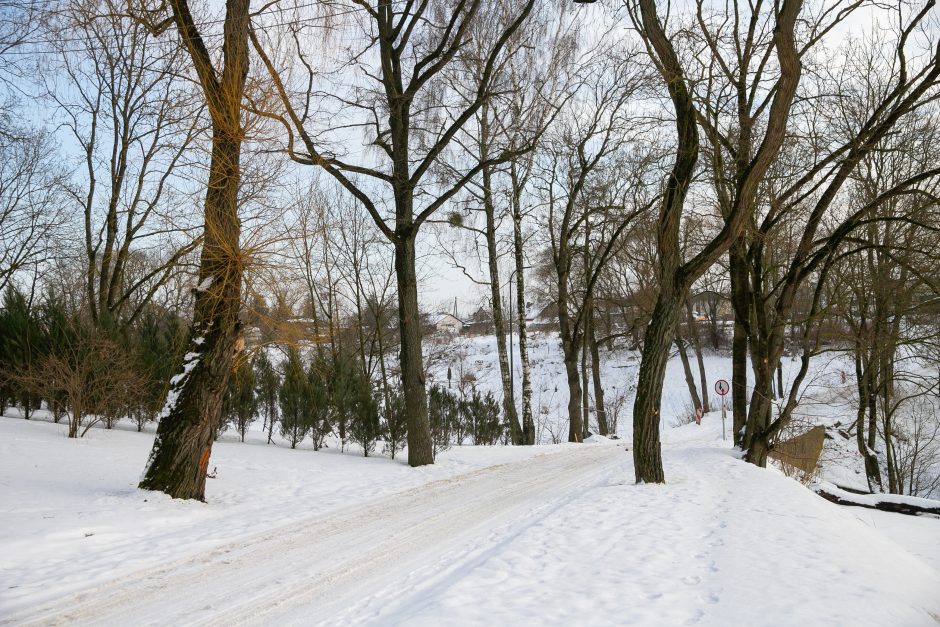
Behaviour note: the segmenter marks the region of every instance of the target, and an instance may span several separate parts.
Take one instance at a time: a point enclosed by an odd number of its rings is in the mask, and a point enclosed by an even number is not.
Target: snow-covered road
[[[620,446],[596,445],[504,464],[422,486],[329,515],[260,534],[248,540],[224,546],[83,591],[10,618],[13,623],[122,625],[169,624],[259,624],[355,622],[357,616],[346,611],[369,596],[375,601],[392,590],[446,577],[495,550],[515,529],[524,528],[609,476],[611,470],[629,458]]]
[[[13,522],[0,529],[0,624],[173,625],[293,624],[441,626],[489,625],[798,626],[936,626],[940,620],[940,519],[894,515],[833,505],[777,471],[747,465],[721,436],[720,418],[710,413],[703,422],[663,431],[666,485],[636,485],[623,441],[549,447],[456,447],[432,467],[413,469],[395,461],[235,444],[219,446],[220,475],[208,504],[176,502],[130,488],[107,494],[137,468],[136,434],[109,433],[85,443],[49,438],[43,446],[90,472],[75,477],[38,464],[28,479],[0,471],[0,521]],[[0,467],[25,468],[35,445],[29,436],[53,433],[56,427],[8,420],[0,424]]]

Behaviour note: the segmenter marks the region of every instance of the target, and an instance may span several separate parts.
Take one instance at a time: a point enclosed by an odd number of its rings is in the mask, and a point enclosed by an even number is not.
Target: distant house
[[[466,327],[467,332],[472,336],[489,335],[495,333],[495,327],[492,312],[484,306],[480,306],[471,316]]]
[[[462,320],[451,314],[445,313],[437,313],[430,316],[428,321],[435,332],[456,335],[462,333],[466,325]]]
[[[558,318],[558,309],[557,304],[553,303],[542,305],[531,303],[527,303],[526,323],[530,331],[557,331],[559,327]]]

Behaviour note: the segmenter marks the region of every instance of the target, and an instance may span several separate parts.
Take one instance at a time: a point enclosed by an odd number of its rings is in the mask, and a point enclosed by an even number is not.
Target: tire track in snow
[[[625,460],[621,446],[589,445],[569,451],[496,466],[428,484],[289,527],[267,531],[245,541],[224,546],[104,584],[0,621],[5,624],[221,625],[327,621],[351,605],[417,571],[426,571],[429,563],[440,564],[440,554],[453,551],[482,536],[484,543],[494,541],[492,531],[512,521],[531,517],[548,503],[596,479],[608,465]]]

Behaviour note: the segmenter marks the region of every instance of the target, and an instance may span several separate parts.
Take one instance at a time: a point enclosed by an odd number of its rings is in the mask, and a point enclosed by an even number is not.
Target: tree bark
[[[743,446],[746,452],[746,459],[750,462],[761,467],[765,467],[771,447],[770,435],[768,431],[772,421],[773,408],[772,397],[773,375],[775,367],[769,364],[767,359],[762,357],[768,353],[758,347],[752,357],[752,365],[755,376],[755,384],[752,392],[747,424],[745,430]]]
[[[590,436],[590,403],[588,387],[588,332],[589,322],[586,318],[585,323],[585,330],[582,334],[581,351],[581,380],[580,382],[582,394],[582,436],[584,440]]]
[[[633,445],[635,478],[638,483],[661,483],[665,481],[662,463],[660,438],[661,398],[666,367],[681,307],[686,295],[687,287],[681,284],[677,275],[680,265],[679,229],[682,210],[699,156],[699,144],[694,106],[677,56],[659,21],[653,0],[640,0],[640,7],[643,31],[660,62],[660,72],[667,87],[675,109],[677,136],[676,158],[666,183],[657,229],[659,291],[651,319],[645,332],[633,417]]]
[[[204,500],[206,472],[221,416],[223,396],[236,352],[242,267],[241,253],[239,248],[240,226],[237,209],[237,197],[240,172],[240,138],[220,129],[214,132],[209,184],[205,202],[205,232],[189,347],[181,373],[174,377],[157,431],[152,453],[139,488],[162,491],[175,498]]]
[[[729,250],[730,277],[732,310],[734,318],[732,345],[732,427],[734,444],[738,447],[743,447],[745,429],[747,421],[747,381],[748,337],[750,302],[745,246],[745,240],[741,236]]]
[[[175,498],[204,500],[205,479],[213,442],[219,426],[223,397],[235,355],[240,350],[238,314],[244,261],[239,241],[241,224],[238,214],[238,197],[240,181],[240,151],[243,135],[241,108],[248,68],[249,0],[227,0],[223,33],[223,69],[217,72],[185,0],[171,0],[174,19],[181,38],[191,57],[207,101],[212,123],[212,147],[207,190],[204,205],[204,236],[189,344],[181,372],[172,381],[149,461],[139,488],[162,491]]]
[[[567,406],[569,422],[569,442],[583,442],[583,430],[581,406],[581,396],[582,392],[578,365],[580,348],[578,338],[571,322],[568,307],[567,274],[559,269],[558,278],[558,309],[559,325],[569,397]]]
[[[670,289],[663,289],[654,309],[652,318],[646,330],[643,346],[633,417],[634,430],[633,443],[635,476],[638,483],[665,483],[662,462],[660,437],[661,399],[667,361],[671,352],[670,348],[681,309],[682,297],[673,297]]]
[[[427,408],[422,349],[422,337],[418,299],[414,233],[399,235],[395,244],[395,266],[399,298],[399,325],[401,338],[400,363],[405,410],[408,422],[408,464],[414,467],[434,463],[434,454]]]
[[[855,360],[856,380],[859,402],[859,406],[856,421],[856,438],[859,453],[863,458],[869,490],[874,493],[883,491],[879,462],[875,453],[867,444],[866,437],[866,417],[869,404],[870,373],[864,366],[864,361],[861,352],[863,348],[859,342],[855,344]]]
[[[580,375],[578,365],[578,358],[579,348],[577,344],[570,340],[562,338],[562,344],[569,396],[567,408],[569,420],[569,442],[583,442],[583,431],[581,407],[581,394]]]

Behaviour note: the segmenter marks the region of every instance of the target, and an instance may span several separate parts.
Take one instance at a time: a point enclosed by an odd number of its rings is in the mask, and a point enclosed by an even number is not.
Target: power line
[[[332,19],[359,12],[366,11],[365,7],[355,6],[343,11],[320,16],[315,16],[259,25],[262,28],[295,26],[306,25],[318,22],[326,22]],[[322,6],[323,2],[312,2],[290,7],[279,8],[260,14],[256,14],[251,17],[266,16],[277,13],[282,14],[288,12],[316,6]],[[57,38],[53,40],[57,43],[89,43],[88,38],[75,37],[71,38]],[[3,53],[3,56],[15,55],[20,56],[35,56],[37,52],[29,50],[10,50]],[[19,46],[40,45],[48,44],[51,40],[40,39],[42,40],[26,40],[14,43]],[[208,26],[225,24],[226,18],[205,21],[195,24],[199,29]],[[75,53],[88,51],[87,47],[54,50],[58,53]],[[164,45],[163,41],[153,40],[137,43],[141,46],[151,46]],[[219,37],[222,33],[202,33],[203,39],[210,37]],[[99,16],[93,19],[100,19],[113,16]]]

